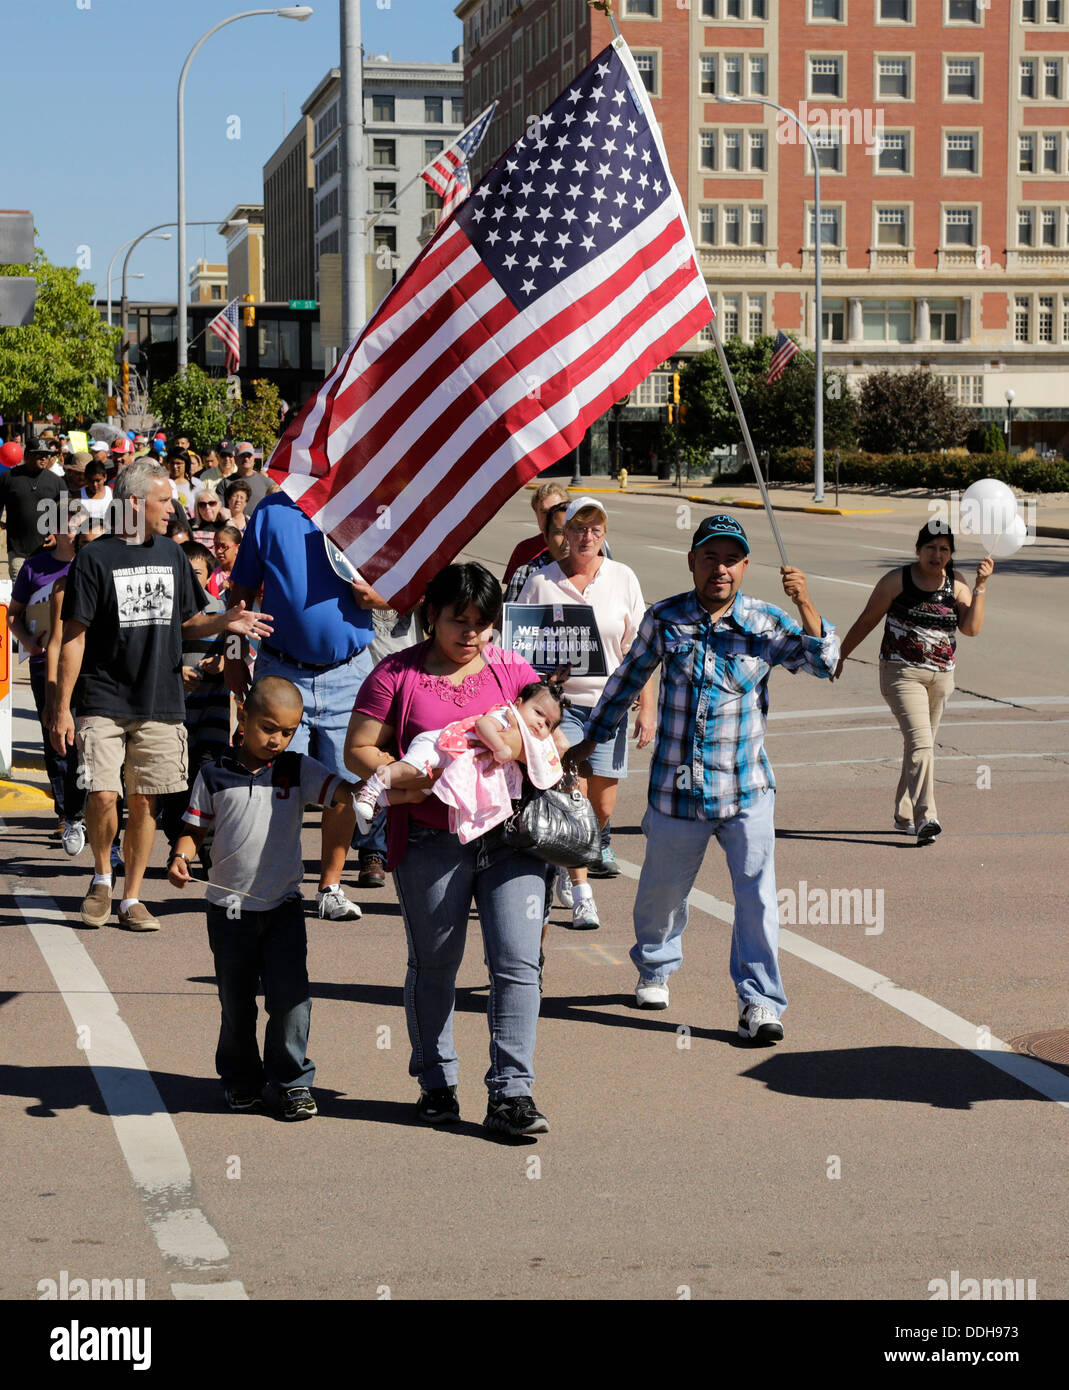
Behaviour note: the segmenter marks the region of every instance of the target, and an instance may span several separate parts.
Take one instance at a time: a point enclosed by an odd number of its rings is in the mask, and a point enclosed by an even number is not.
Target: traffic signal
[[[129,362],[123,361],[121,368],[121,384],[122,408],[124,412],[129,411],[130,389],[130,369]]]
[[[672,379],[672,395],[673,403],[677,405],[680,403],[680,373],[674,372]]]
[[[255,327],[256,311],[253,305],[253,297],[250,293],[243,296],[244,305],[243,314],[243,322],[246,327]]]
[[[673,406],[670,402],[667,407],[667,421],[670,426],[673,422]]]

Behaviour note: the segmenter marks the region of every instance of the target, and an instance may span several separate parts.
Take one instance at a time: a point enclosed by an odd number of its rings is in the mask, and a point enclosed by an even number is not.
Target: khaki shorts
[[[181,721],[115,720],[105,716],[87,716],[76,719],[77,745],[83,757],[87,791],[92,792],[108,791],[119,793],[122,789],[120,773],[125,765],[126,792],[146,795],[162,795],[187,789],[187,730]]]

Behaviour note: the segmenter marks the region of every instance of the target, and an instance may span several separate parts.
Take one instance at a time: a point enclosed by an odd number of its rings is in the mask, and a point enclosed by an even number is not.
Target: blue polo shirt
[[[231,576],[231,582],[255,590],[263,589],[262,610],[273,617],[274,631],[267,644],[299,661],[317,664],[339,663],[362,651],[374,635],[371,612],[358,606],[350,585],[337,576],[327,556],[323,534],[286,494],[274,492],[262,500],[249,520]]]

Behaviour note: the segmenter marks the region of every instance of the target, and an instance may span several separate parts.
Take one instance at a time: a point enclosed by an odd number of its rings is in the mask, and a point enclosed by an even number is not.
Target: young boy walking
[[[265,677],[252,686],[245,701],[242,746],[228,750],[199,770],[185,817],[190,829],[177,841],[167,877],[179,889],[191,881],[189,867],[209,826],[215,833],[206,899],[208,936],[215,961],[222,1018],[215,1060],[229,1109],[236,1112],[261,1109],[266,1088],[273,1090],[283,1120],[304,1120],[318,1114],[310,1089],[316,1072],[307,1052],[311,1004],[306,961],[307,940],[300,886],[304,874],[300,835],[305,804],[340,805],[358,789],[309,756],[286,752],[303,715],[303,700],[296,686],[281,677]],[[257,990],[262,980],[268,1020],[262,1061],[256,1040]]]

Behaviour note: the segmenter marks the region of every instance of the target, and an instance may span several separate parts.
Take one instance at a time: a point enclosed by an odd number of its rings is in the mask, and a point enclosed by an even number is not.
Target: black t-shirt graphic
[[[203,610],[208,601],[193,575],[186,555],[167,537],[153,537],[141,545],[130,545],[120,537],[103,536],[84,548],[76,557],[67,578],[62,619],[78,621],[86,626],[84,657],[72,704],[78,716],[105,715],[114,719],[182,720],[186,714],[182,681],[182,623]]]

